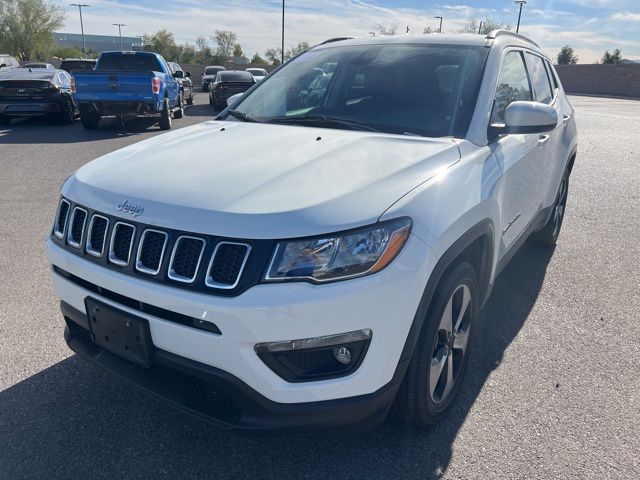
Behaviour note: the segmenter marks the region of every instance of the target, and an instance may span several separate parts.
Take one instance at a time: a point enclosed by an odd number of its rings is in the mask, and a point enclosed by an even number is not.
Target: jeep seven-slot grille
[[[63,199],[60,203],[54,225],[52,238],[59,244],[76,254],[108,267],[149,280],[220,295],[237,295],[250,286],[259,283],[274,246],[274,242],[269,240],[236,241],[194,233],[159,228],[123,218],[114,217],[90,210]]]
[[[114,229],[112,235],[109,256],[109,260],[116,265],[125,266],[129,265],[135,231],[135,227],[132,225],[120,222],[118,222],[114,225]]]
[[[143,233],[139,243],[137,260],[136,265],[136,270],[146,273],[154,275],[158,274],[160,269],[168,237],[166,233],[158,230],[147,229]]]

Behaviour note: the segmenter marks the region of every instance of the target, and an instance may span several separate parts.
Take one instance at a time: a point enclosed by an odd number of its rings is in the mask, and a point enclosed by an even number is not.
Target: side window
[[[499,74],[491,120],[491,124],[504,124],[504,119],[505,111],[508,105],[515,101],[528,101],[532,100],[531,88],[524,62],[521,52],[511,51],[505,54]]]
[[[545,60],[545,66],[547,67],[547,71],[549,78],[551,82],[552,88],[553,89],[555,95],[555,90],[559,89],[559,85],[553,69],[551,65],[548,61]]]
[[[553,97],[553,95],[549,79],[544,63],[543,59],[539,56],[527,53],[527,62],[536,94],[536,100],[542,103],[549,104]]]

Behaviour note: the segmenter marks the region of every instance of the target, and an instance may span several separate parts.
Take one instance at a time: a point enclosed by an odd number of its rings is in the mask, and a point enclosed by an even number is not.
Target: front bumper
[[[47,247],[50,263],[80,278],[114,292],[153,306],[213,323],[219,327],[221,335],[206,332],[131,309],[115,301],[99,296],[55,272],[51,274],[58,294],[74,315],[66,315],[77,325],[82,325],[82,317],[78,322],[73,317],[84,316],[84,300],[88,295],[131,314],[148,319],[156,357],[166,364],[166,358],[196,366],[196,371],[205,370],[216,379],[224,378],[224,388],[234,390],[234,403],[244,405],[247,400],[237,400],[240,396],[252,399],[246,412],[237,422],[226,422],[231,426],[251,429],[292,428],[296,426],[336,426],[340,419],[349,423],[365,423],[383,418],[401,379],[406,361],[401,355],[427,280],[435,264],[433,253],[418,237],[411,236],[403,250],[390,266],[374,275],[323,285],[313,285],[305,283],[263,284],[255,286],[236,297],[223,297],[187,291],[127,276],[82,259],[48,240]],[[311,382],[291,383],[278,376],[259,358],[254,349],[258,343],[324,336],[361,329],[371,329],[373,333],[365,358],[357,370],[348,376]],[[76,341],[71,334],[69,344],[77,353],[100,363],[100,358],[114,358],[107,363],[129,364],[87,342]],[[317,421],[310,412],[330,412],[327,417]],[[357,405],[355,411],[343,410],[342,404]],[[291,416],[292,426],[284,421]],[[262,406],[257,411],[254,402]],[[299,418],[291,412],[300,412]],[[372,404],[365,408],[362,403]]]

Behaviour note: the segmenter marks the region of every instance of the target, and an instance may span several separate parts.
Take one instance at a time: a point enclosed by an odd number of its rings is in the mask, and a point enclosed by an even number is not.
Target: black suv
[[[218,72],[227,70],[224,66],[207,66],[204,71],[202,75],[202,90],[206,92],[209,90],[209,86],[215,79]]]

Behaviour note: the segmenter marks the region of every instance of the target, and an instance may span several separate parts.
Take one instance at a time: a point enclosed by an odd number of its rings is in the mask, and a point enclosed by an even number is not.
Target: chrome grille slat
[[[192,283],[194,282],[200,268],[200,264],[203,256],[206,244],[204,239],[187,235],[181,235],[176,241],[172,253],[169,264],[168,278],[172,280],[184,283]],[[190,248],[189,245],[195,247],[195,242],[201,243],[194,268],[190,268],[193,263],[193,258],[181,258],[181,255],[187,255],[188,251],[183,253],[180,249]],[[181,271],[176,271],[176,263],[178,260],[187,262],[189,268],[183,268],[181,264],[178,269]],[[182,270],[193,270],[192,275],[184,275]],[[182,246],[184,243],[189,241],[193,241],[194,243]]]
[[[124,267],[128,266],[131,258],[131,254],[133,246],[133,242],[135,237],[136,228],[135,226],[124,222],[118,221],[114,225],[111,237],[109,249],[109,261],[114,264]],[[115,242],[121,240],[117,237],[122,228],[131,229],[131,231],[128,243],[129,244],[126,259],[120,257],[115,253],[114,248]],[[126,231],[123,235],[127,235]]]
[[[58,207],[56,214],[54,228],[54,235],[60,239],[64,238],[70,206],[70,202],[65,199],[62,199]]]
[[[92,255],[99,258],[103,255],[106,243],[109,224],[109,219],[99,214],[94,214],[91,218],[87,231],[85,248],[88,254]],[[99,226],[104,221],[104,230],[101,241],[99,250],[93,237],[95,227],[96,228],[103,228]],[[96,222],[99,222],[97,226]]]
[[[157,275],[160,271],[168,240],[168,234],[162,231],[148,228],[142,234],[139,243],[136,258],[136,263],[135,267],[138,271],[152,275]],[[151,266],[145,264],[143,258],[143,253],[148,234],[157,234],[163,236],[164,239],[162,243],[161,251],[158,257],[155,268],[151,268]],[[149,248],[148,242],[146,247]]]
[[[225,289],[232,290],[238,285],[251,251],[251,246],[245,243],[225,241],[221,241],[216,246],[212,254],[211,259],[208,265],[205,283],[209,288]],[[228,246],[237,246],[246,248],[241,260],[238,258],[229,260],[228,258],[222,259],[217,258],[222,248]],[[231,277],[235,276],[233,282],[227,282],[221,281],[219,273],[212,271],[216,263],[225,261],[228,264],[220,267],[225,269],[225,274]]]
[[[84,239],[87,216],[87,210],[77,206],[73,208],[68,224],[67,231],[67,243],[74,248],[79,248],[82,244]],[[80,217],[82,219],[80,224],[75,223],[79,220]],[[79,238],[77,237],[79,232]]]

